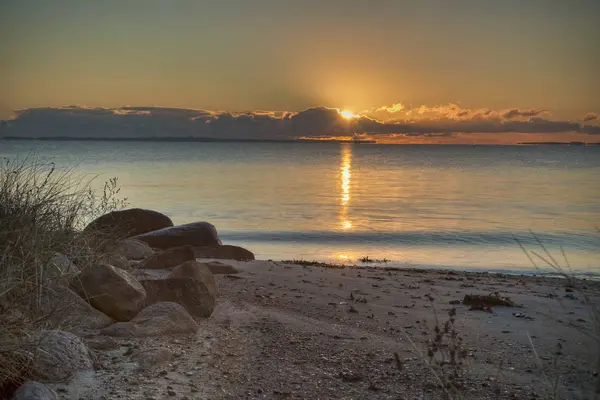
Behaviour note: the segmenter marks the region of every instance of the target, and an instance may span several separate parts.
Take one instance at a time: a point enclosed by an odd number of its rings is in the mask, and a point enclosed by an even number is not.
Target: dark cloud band
[[[280,112],[262,111],[241,113],[173,108],[148,107],[96,108],[69,106],[54,108],[31,108],[17,111],[15,118],[0,124],[0,134],[4,136],[38,137],[125,138],[162,137],[201,137],[225,139],[275,139],[286,140],[300,137],[345,136],[352,134],[382,135],[387,134],[406,134],[412,136],[448,135],[454,133],[577,133],[600,134],[600,126],[584,124],[576,121],[552,120],[539,117],[545,110],[525,110],[513,109],[500,112],[488,112],[485,119],[481,117],[482,113],[473,113],[473,118],[451,118],[381,121],[365,116],[345,119],[336,108],[316,107],[299,112]]]

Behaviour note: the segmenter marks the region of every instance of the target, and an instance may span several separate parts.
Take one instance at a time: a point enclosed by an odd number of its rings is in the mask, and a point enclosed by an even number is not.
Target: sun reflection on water
[[[352,148],[350,144],[346,144],[341,146],[341,155],[340,172],[341,180],[340,209],[340,222],[342,230],[349,230],[353,228],[352,222],[349,218],[349,204],[351,196],[350,190],[351,188],[351,172],[352,152]]]

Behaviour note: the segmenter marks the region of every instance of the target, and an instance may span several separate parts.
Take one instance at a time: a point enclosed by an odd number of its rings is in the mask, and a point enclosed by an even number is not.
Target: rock
[[[88,371],[93,370],[92,362],[87,348],[83,342],[76,336],[72,333],[58,330],[42,331],[40,340],[33,344],[31,350],[34,355],[33,367],[35,374],[42,381],[47,381],[52,382],[70,380],[74,374],[80,371]]]
[[[162,302],[175,302],[183,306],[192,315],[198,317],[209,317],[214,309],[216,300],[216,296],[203,284],[191,278],[166,278],[164,279],[154,279],[140,280],[140,282],[146,290],[147,296],[147,304],[152,304]]]
[[[166,279],[142,280],[141,282],[147,292],[147,300],[149,304],[162,301],[171,301],[176,302],[184,306],[191,315],[198,317],[209,317],[212,313],[215,306],[217,294],[217,289],[215,280],[212,274],[205,265],[196,261],[189,261],[180,265],[173,269]]]
[[[207,286],[208,289],[216,295],[217,291],[216,283],[214,277],[205,264],[195,261],[188,261],[178,266],[171,271],[167,278],[191,278],[203,283]]]
[[[200,264],[204,264],[213,275],[220,274],[234,274],[239,273],[239,271],[231,265],[222,263],[217,261],[213,261],[209,262],[204,262]]]
[[[146,300],[146,293],[143,287],[132,275],[125,271],[107,264],[100,264],[86,269],[72,282],[72,287],[80,296],[89,301],[93,307],[110,317],[118,321],[128,321],[134,317],[140,311],[144,305]]]
[[[160,229],[135,236],[135,239],[143,241],[154,248],[165,249],[187,245],[198,246],[217,246],[221,244],[215,227],[211,224],[207,222],[197,222],[193,223]]]
[[[28,381],[21,385],[13,395],[12,400],[58,400],[58,397],[56,393],[41,383],[36,381]]]
[[[140,263],[138,268],[143,269],[166,269],[175,267],[188,261],[195,260],[194,249],[191,245],[187,245],[185,246],[175,247],[155,253]]]
[[[131,264],[128,259],[124,256],[120,254],[112,254],[114,255],[107,256],[100,260],[101,263],[109,264],[120,269],[127,270],[131,269]]]
[[[79,295],[72,290],[66,287],[58,285],[49,285],[40,289],[41,293],[37,293],[30,299],[29,306],[30,314],[37,317],[42,317],[53,326],[61,326],[70,330],[82,328],[101,328],[110,325],[113,321],[111,318],[94,308]]]
[[[75,275],[80,272],[79,271],[78,267],[64,254],[56,252],[50,259],[46,265],[42,273],[42,278],[44,281],[48,281],[60,283],[67,283]]]
[[[198,258],[226,259],[230,259],[242,261],[255,260],[254,254],[248,250],[238,246],[230,245],[220,245],[222,246],[210,247],[195,247],[195,256]]]
[[[145,308],[134,318],[129,322],[119,322],[101,330],[100,333],[104,335],[124,337],[133,337],[152,336],[179,333],[195,333],[198,329],[198,325],[184,307],[179,304],[171,302],[159,302]]]
[[[138,363],[140,369],[147,370],[160,364],[170,361],[173,357],[173,353],[169,349],[165,348],[159,348],[155,349],[151,349],[136,353],[131,358]]]
[[[124,257],[129,260],[141,260],[151,256],[155,253],[148,245],[148,244],[142,241],[131,239],[127,239],[118,243],[114,251],[115,253]]]
[[[136,208],[118,211],[114,211],[99,217],[90,223],[84,230],[85,232],[94,231],[109,234],[115,237],[130,237],[164,228],[173,226],[172,220],[167,216],[156,211]]]
[[[101,336],[94,336],[83,338],[84,342],[88,348],[96,350],[113,350],[118,348],[119,344],[112,337],[99,335]]]

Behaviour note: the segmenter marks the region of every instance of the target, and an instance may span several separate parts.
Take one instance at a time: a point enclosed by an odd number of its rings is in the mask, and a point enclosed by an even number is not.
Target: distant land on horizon
[[[600,146],[600,142],[565,142],[553,141],[550,141],[546,142],[521,142],[517,144],[520,145],[559,145],[580,146]]]
[[[64,136],[48,137],[34,137],[0,136],[0,140],[15,141],[74,141],[97,142],[206,142],[271,143],[346,143],[362,144],[425,145],[476,146],[516,146],[527,145],[534,146],[553,145],[576,146],[600,146],[600,142],[559,142],[555,141],[541,142],[521,142],[514,144],[459,143],[379,143],[375,140],[359,140],[357,141],[345,139],[268,139],[234,138],[194,137],[127,137],[123,138],[113,137],[68,137]]]

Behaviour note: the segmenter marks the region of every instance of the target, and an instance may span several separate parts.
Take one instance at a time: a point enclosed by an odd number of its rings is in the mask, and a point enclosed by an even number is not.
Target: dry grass
[[[103,257],[112,239],[81,233],[83,226],[94,217],[124,206],[124,201],[116,199],[119,193],[116,178],[107,182],[99,198],[91,188],[92,179],[86,179],[77,175],[75,169],[59,170],[52,164],[39,162],[34,158],[29,157],[21,160],[2,160],[0,167],[0,388],[19,382],[23,377],[35,373],[31,370],[32,346],[42,330],[56,328],[58,324],[56,314],[66,304],[56,304],[49,308],[47,304],[42,304],[44,291],[51,290],[53,286],[67,282],[76,271],[60,268],[61,263],[56,261],[61,253],[75,263],[78,269],[82,269]]]
[[[593,327],[591,332],[579,328],[580,333],[593,339],[595,343],[595,348],[589,350],[594,352],[595,365],[589,365],[589,370],[596,370],[596,381],[594,387],[591,391],[582,390],[582,398],[593,400],[600,400],[600,377],[598,373],[600,370],[600,306],[594,298],[586,283],[578,277],[573,269],[566,253],[562,247],[560,249],[560,255],[553,255],[540,239],[532,232],[531,233],[537,245],[535,250],[527,249],[523,243],[516,239],[517,242],[533,266],[538,270],[542,272],[551,272],[563,278],[565,283],[565,287],[578,294],[588,313]],[[550,371],[545,371],[544,376],[548,389],[548,398],[553,399],[557,399],[561,398],[560,377]],[[534,353],[537,354],[536,350],[531,341],[531,343]],[[558,356],[554,361],[555,366],[559,361]],[[597,233],[600,234],[600,229],[596,228]],[[538,365],[543,364],[538,360]],[[557,350],[557,354],[562,353]]]

